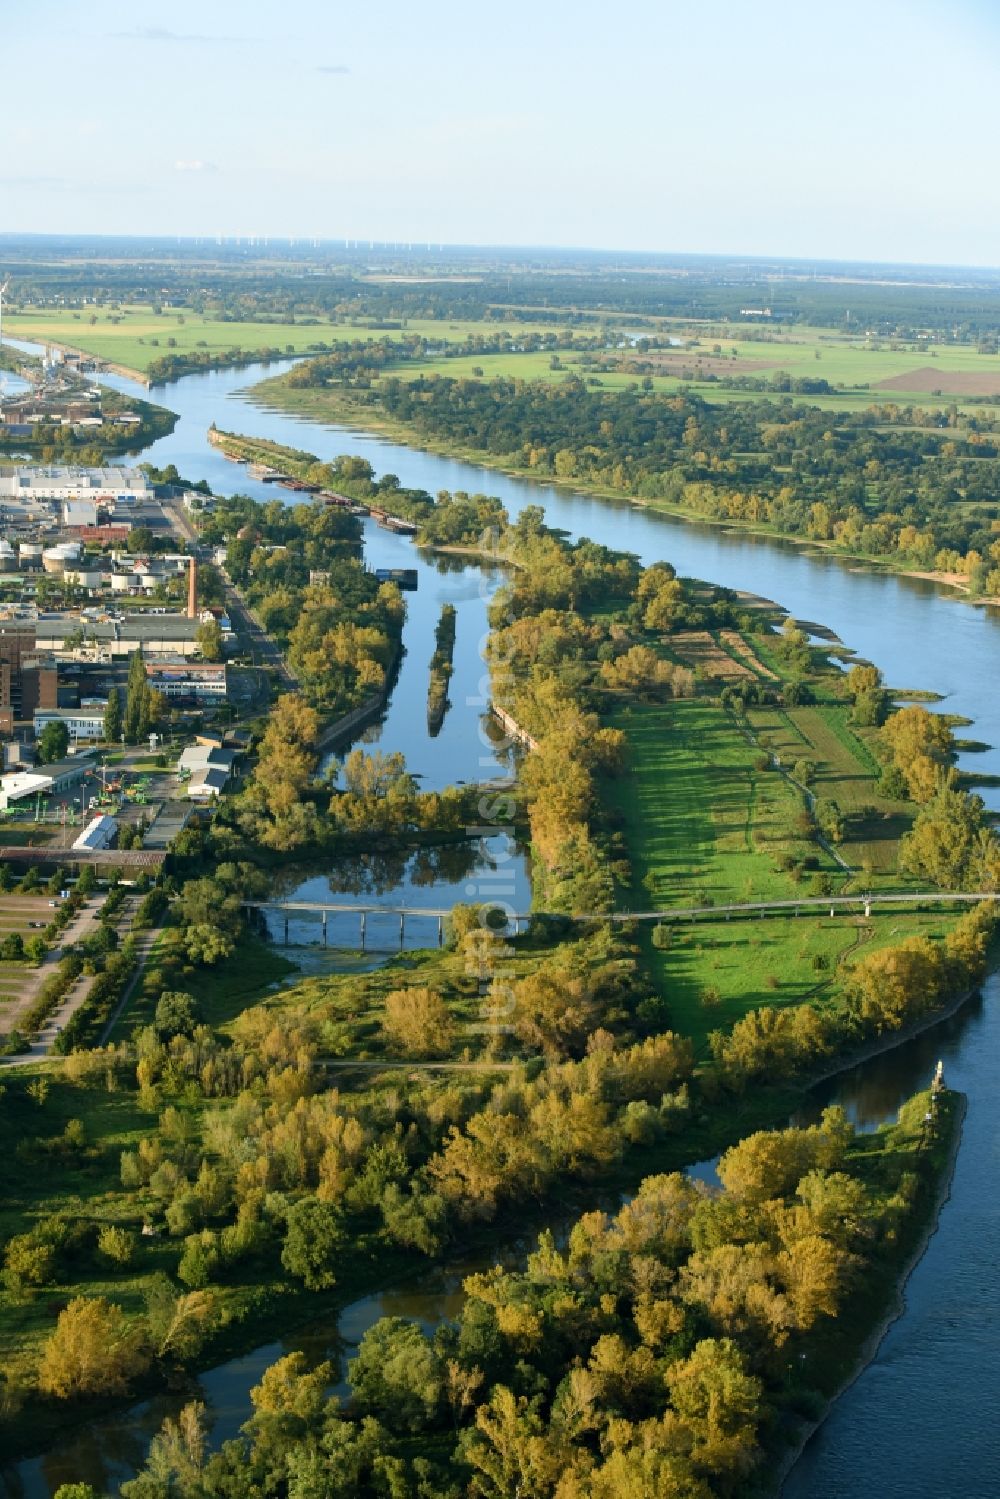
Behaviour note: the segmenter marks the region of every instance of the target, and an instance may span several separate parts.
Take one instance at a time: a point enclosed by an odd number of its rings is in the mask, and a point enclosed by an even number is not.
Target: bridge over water
[[[596,922],[686,924],[704,920],[751,920],[795,917],[828,912],[830,917],[854,913],[867,919],[905,909],[978,904],[984,901],[1000,902],[1000,892],[907,892],[795,898],[666,908],[651,910],[576,914],[568,919],[584,924]],[[360,950],[369,950],[368,931],[370,916],[390,918],[398,925],[398,945],[403,949],[407,919],[434,921],[437,946],[444,942],[444,921],[451,913],[449,908],[441,908],[279,899],[244,902],[246,909],[274,913],[284,924],[284,945],[289,945],[290,917],[301,915],[319,917],[322,946],[327,946],[331,918],[350,916],[359,920]],[[508,931],[519,932],[535,917],[546,913],[508,913],[505,907],[497,907],[507,919]]]

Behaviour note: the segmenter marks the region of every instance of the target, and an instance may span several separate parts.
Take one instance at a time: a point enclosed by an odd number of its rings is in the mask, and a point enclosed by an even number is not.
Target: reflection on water
[[[999,980],[986,987],[986,1003],[972,1003],[944,1026],[825,1085],[815,1103],[840,1102],[865,1130],[892,1116],[899,1102],[926,1082],[939,1055],[949,1081],[968,1095],[969,1110],[950,1203],[927,1253],[908,1284],[906,1314],[892,1329],[869,1370],[843,1397],[788,1481],[785,1499],[836,1499],[865,1492],[886,1499],[986,1499],[1000,1492],[1000,1425],[989,1415],[1000,1355],[1000,1152],[996,1124],[1000,1076]],[[893,687],[931,689],[976,723],[975,735],[994,746],[968,768],[1000,774],[1000,694],[995,693],[999,611],[971,606],[923,581],[881,574],[794,544],[688,523],[646,509],[519,481],[460,460],[445,459],[349,429],[314,424],[242,404],[235,392],[280,367],[202,373],[149,394],[182,416],[174,432],[140,455],[157,466],[173,462],[190,479],[205,477],[219,493],[245,492],[272,502],[278,496],[206,444],[210,423],[315,451],[323,459],[356,452],[409,486],[499,494],[513,515],[527,503],[544,503],[550,524],[635,553],[646,563],[669,558],[681,573],[772,597],[798,616],[827,626],[860,654],[879,663]],[[418,566],[419,592],[409,596],[404,642],[409,657],[371,742],[403,752],[426,788],[493,774],[480,720],[488,693],[482,658],[488,600],[498,584],[496,572],[428,555],[369,521],[364,529],[368,566]],[[56,1452],[22,1465],[7,1480],[7,1494],[49,1499],[60,1482],[85,1479],[100,1487],[133,1472],[164,1412],[180,1401],[148,1402],[108,1422],[97,1422]],[[452,710],[435,740],[426,731],[427,673],[440,605],[450,600],[458,610]],[[283,1341],[204,1376],[218,1419],[215,1436],[232,1433],[248,1413],[246,1394],[263,1367],[289,1345]],[[409,1296],[410,1314],[433,1322],[451,1291],[440,1280]],[[387,873],[371,872],[386,900],[405,887],[408,903],[436,904],[417,871],[390,891]],[[135,383],[108,376],[108,383],[145,396]],[[386,1297],[374,1297],[364,1317],[381,1315]],[[991,806],[1000,806],[996,789],[984,793]]]
[[[980,992],[969,999],[954,1015],[894,1049],[884,1052],[820,1085],[812,1092],[810,1105],[793,1117],[793,1123],[806,1125],[814,1122],[829,1103],[841,1103],[854,1126],[862,1132],[871,1132],[896,1119],[900,1107],[916,1088],[927,1086],[939,1059],[944,1061],[946,1079],[950,1079],[963,1050],[971,1044],[984,1019],[984,998]]]
[[[994,1499],[1000,1489],[1000,1426],[991,1415],[1000,1361],[1000,1289],[995,1268],[1000,1261],[1000,1141],[996,1125],[1000,1069],[1000,975],[990,977],[981,998],[967,1004],[958,1015],[900,1048],[853,1071],[828,1096],[870,1122],[921,1086],[926,1086],[938,1056],[944,1060],[946,1082],[966,1095],[969,1105],[949,1201],[926,1251],[905,1286],[905,1313],[890,1329],[871,1365],[839,1400],[794,1469],[783,1490],[783,1499],[836,1499],[862,1492],[884,1499]]]
[[[234,1437],[251,1414],[250,1393],[268,1367],[291,1351],[303,1351],[314,1365],[328,1359],[338,1373],[331,1391],[346,1401],[350,1392],[346,1376],[348,1362],[366,1330],[383,1317],[403,1317],[419,1323],[427,1332],[458,1315],[464,1300],[462,1284],[466,1276],[498,1264],[513,1265],[523,1256],[524,1246],[513,1245],[496,1254],[458,1259],[446,1269],[431,1269],[420,1278],[420,1287],[406,1285],[365,1296],[345,1306],[338,1315],[318,1321],[282,1339],[263,1344],[246,1355],[205,1372],[182,1393],[160,1396],[84,1426],[48,1453],[0,1472],[0,1482],[5,1499],[50,1499],[62,1483],[88,1482],[100,1493],[118,1494],[120,1485],[143,1467],[152,1440],[167,1417],[174,1417],[191,1398],[206,1402],[212,1448]]]
[[[335,866],[320,873],[292,866],[274,876],[270,898],[285,901],[307,901],[368,908],[365,920],[365,947],[372,949],[400,947],[400,908],[406,908],[401,945],[408,950],[437,944],[439,937],[439,913],[459,903],[500,903],[516,913],[528,913],[532,902],[525,853],[508,833],[498,833],[490,837],[413,850],[378,851],[339,858]],[[323,912],[286,912],[269,910],[262,913],[270,939],[278,943],[354,947],[361,941],[359,911],[327,912],[324,932]]]

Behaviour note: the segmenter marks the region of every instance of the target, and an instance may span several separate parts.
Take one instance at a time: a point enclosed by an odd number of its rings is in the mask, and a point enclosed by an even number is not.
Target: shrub
[[[98,1242],[98,1250],[102,1257],[117,1266],[124,1267],[130,1265],[134,1259],[137,1241],[134,1234],[116,1225],[109,1225],[100,1231]]]

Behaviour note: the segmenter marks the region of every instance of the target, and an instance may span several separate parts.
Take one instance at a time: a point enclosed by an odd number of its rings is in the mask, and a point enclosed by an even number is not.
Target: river
[[[905,1309],[871,1364],[837,1404],[787,1481],[784,1499],[836,1499],[865,1491],[891,1499],[986,1499],[1000,1490],[1000,1427],[988,1414],[1000,1356],[1000,1137],[996,1126],[1000,1085],[1000,977],[992,977],[979,999],[930,1033],[841,1076],[822,1090],[823,1101],[840,1101],[864,1129],[892,1117],[899,1102],[928,1081],[933,1062],[943,1056],[948,1082],[968,1095],[969,1109],[950,1199],[926,1253],[907,1284]],[[173,462],[187,479],[205,478],[221,493],[239,490],[270,501],[284,494],[254,481],[206,444],[210,423],[312,451],[325,460],[345,452],[366,456],[378,472],[395,472],[403,485],[499,494],[513,515],[526,503],[544,503],[549,523],[635,553],[647,562],[668,558],[681,573],[760,593],[831,629],[862,656],[879,663],[892,687],[932,689],[945,699],[948,710],[976,720],[975,736],[996,746],[969,767],[1000,774],[1000,700],[995,689],[1000,650],[1000,615],[968,604],[925,581],[882,574],[791,543],[681,521],[642,508],[514,479],[459,460],[445,459],[352,429],[309,423],[244,402],[239,391],[287,366],[282,364],[194,375],[148,393],[181,416],[175,431],[140,456],[158,466]],[[418,565],[419,591],[411,595],[404,642],[410,657],[382,723],[367,736],[385,749],[401,749],[425,786],[479,777],[489,761],[479,734],[487,602],[498,580],[477,567],[445,571],[406,542],[366,522],[366,555],[371,566]],[[115,1484],[134,1470],[166,1406],[156,1401],[92,1426],[64,1446],[4,1474],[7,1495],[45,1499],[71,1477]],[[440,604],[450,599],[459,611],[451,709],[436,740],[425,730],[426,673]],[[270,1346],[207,1374],[202,1381],[219,1421],[214,1436],[230,1435],[247,1413],[246,1394],[264,1366],[294,1341]],[[404,1296],[405,1313],[429,1322],[452,1309],[458,1270],[453,1266]],[[311,1329],[310,1348],[333,1346],[390,1308],[389,1291],[343,1310],[338,1325]],[[144,389],[121,377],[104,377],[119,389],[146,396]]]

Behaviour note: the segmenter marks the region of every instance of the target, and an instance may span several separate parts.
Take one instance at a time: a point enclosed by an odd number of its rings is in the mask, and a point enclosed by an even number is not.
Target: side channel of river
[[[981,998],[931,1032],[824,1085],[821,1100],[842,1102],[864,1128],[891,1117],[900,1101],[925,1083],[939,1054],[950,1083],[968,1094],[969,1110],[951,1196],[936,1234],[906,1287],[906,1307],[866,1371],[837,1404],[785,1485],[786,1499],[834,1499],[863,1491],[895,1499],[950,1495],[986,1499],[1000,1489],[1000,1429],[986,1407],[1000,1361],[1000,1134],[996,1125],[1000,1084],[1000,979],[992,978]],[[666,557],[683,573],[773,597],[798,617],[826,624],[861,655],[879,662],[892,686],[928,688],[942,694],[949,710],[976,720],[974,733],[995,747],[971,763],[976,768],[1000,774],[1000,699],[995,691],[1000,654],[997,612],[970,606],[925,582],[875,573],[789,543],[691,524],[636,507],[528,483],[348,429],[310,424],[239,401],[239,392],[281,365],[191,376],[149,394],[181,415],[176,430],[140,456],[159,465],[171,462],[189,479],[204,477],[220,492],[247,491],[264,500],[278,497],[209,448],[204,434],[211,423],[312,450],[326,460],[344,452],[366,455],[378,472],[395,472],[404,485],[498,493],[513,514],[527,503],[544,503],[551,524],[636,553],[647,563]],[[411,609],[405,644],[411,656],[383,723],[371,737],[384,749],[401,749],[427,785],[479,777],[481,692],[451,690],[454,706],[438,741],[427,738],[423,704],[427,679],[412,668],[430,659],[435,609]],[[167,1406],[154,1402],[93,1426],[70,1443],[3,1475],[10,1496],[50,1496],[69,1477],[114,1486],[135,1469]],[[368,1323],[389,1310],[430,1324],[453,1312],[462,1266],[451,1265],[417,1291],[385,1292],[344,1309],[334,1325],[310,1329],[308,1345],[318,1351],[355,1339]],[[215,1439],[231,1433],[247,1415],[247,1390],[286,1344],[273,1344],[204,1376],[203,1386],[217,1416]],[[469,607],[464,684],[483,675],[478,653],[492,581],[475,568],[444,576],[426,559],[438,579],[434,605],[463,592]],[[412,565],[416,549],[369,523],[365,539],[369,565]],[[147,394],[127,380],[106,377],[120,389]]]

